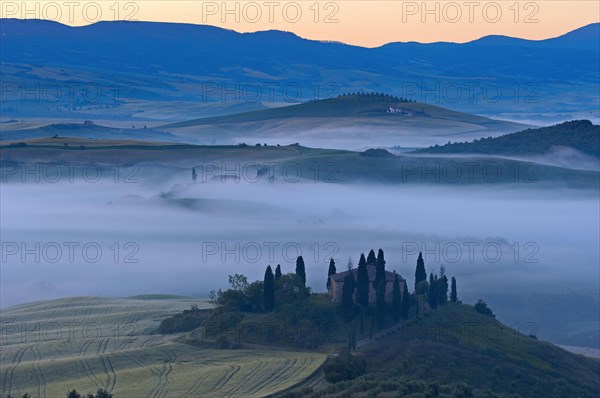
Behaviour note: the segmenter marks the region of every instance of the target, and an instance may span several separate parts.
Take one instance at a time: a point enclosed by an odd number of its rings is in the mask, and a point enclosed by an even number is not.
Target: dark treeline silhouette
[[[422,253],[419,253],[415,270],[415,288],[412,294],[408,290],[407,281],[394,272],[391,295],[386,290],[387,280],[385,267],[386,263],[383,250],[380,248],[376,257],[374,250],[370,250],[367,256],[361,253],[356,270],[352,270],[351,261],[349,261],[348,271],[343,280],[340,307],[342,318],[345,323],[350,323],[354,321],[355,317],[359,317],[359,326],[360,334],[364,333],[365,316],[370,317],[370,325],[380,330],[388,326],[389,320],[396,322],[408,319],[413,306],[415,315],[419,319],[422,310],[423,300],[428,304],[428,308],[433,309],[450,301],[454,303],[458,302],[456,278],[452,276],[452,281],[450,286],[444,266],[441,266],[437,274],[431,272],[428,280]],[[331,295],[336,296],[332,292],[332,275],[330,266],[327,285]],[[375,267],[375,277],[370,284],[368,267]],[[447,291],[451,287],[450,296]],[[372,296],[374,291],[374,303]]]
[[[74,389],[66,393],[66,398],[114,398],[113,394],[109,393],[107,390],[101,389],[97,390],[96,394],[91,393],[83,394]],[[30,394],[24,393],[20,398],[34,398]],[[5,397],[8,398],[14,398],[10,394]]]

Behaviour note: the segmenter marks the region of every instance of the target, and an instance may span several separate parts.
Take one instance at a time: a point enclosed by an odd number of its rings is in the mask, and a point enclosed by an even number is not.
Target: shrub
[[[198,309],[197,306],[192,306],[191,310],[185,310],[181,313],[165,319],[160,323],[157,333],[164,334],[184,332],[193,330],[201,326],[203,320],[207,317],[206,313]]]
[[[486,302],[480,299],[477,302],[474,307],[477,312],[494,317],[495,319],[495,316],[490,308],[488,307]]]
[[[352,355],[348,351],[344,351],[337,357],[332,359],[324,368],[324,376],[326,381],[336,383],[345,380],[351,380],[365,373],[366,372],[367,364],[365,360]]]

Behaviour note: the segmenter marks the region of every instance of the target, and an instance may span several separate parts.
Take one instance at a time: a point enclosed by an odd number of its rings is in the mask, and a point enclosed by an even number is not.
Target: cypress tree
[[[454,276],[451,279],[451,291],[450,298],[451,302],[455,303],[458,301],[457,297],[457,293],[456,280]]]
[[[274,294],[274,277],[270,264],[265,271],[263,287],[263,303],[265,311],[269,312],[273,310],[274,306],[275,299]]]
[[[306,284],[306,274],[304,261],[302,256],[299,256],[296,261],[296,267],[295,274],[299,276],[302,281],[304,287]]]
[[[408,319],[409,312],[410,308],[410,294],[409,294],[407,286],[406,281],[403,282],[402,303],[402,318],[404,319]]]
[[[438,299],[437,286],[437,282],[434,278],[434,277],[433,273],[430,274],[429,283],[429,287],[427,297],[428,295],[428,301],[431,308],[433,309],[437,308]]]
[[[385,281],[381,281],[377,287],[376,292],[375,315],[376,324],[379,330],[385,328]]]
[[[423,294],[426,292],[422,291],[419,291],[418,285],[422,282],[427,280],[427,275],[425,269],[423,257],[421,252],[419,252],[419,255],[417,260],[417,264],[415,272],[415,293],[418,294]]]
[[[380,281],[384,281],[384,287],[383,285],[384,292],[385,294],[385,284],[386,280],[385,273],[385,264],[384,253],[382,249],[379,249],[375,265],[376,267],[376,274],[374,284],[374,288],[378,288]]]
[[[328,291],[330,290],[331,284],[331,280],[330,278],[331,276],[336,274],[337,273],[335,263],[333,259],[331,257],[329,265],[327,281],[326,286]]]
[[[348,323],[352,321],[354,316],[354,297],[355,282],[353,277],[352,272],[348,272],[348,275],[344,279],[342,291],[342,316],[345,323]]]
[[[364,252],[360,257],[357,270],[356,296],[356,300],[363,308],[368,306],[369,300],[369,279],[367,267],[367,263],[365,259]]]
[[[279,280],[282,276],[281,268],[279,264],[278,264],[275,271],[275,275],[274,279],[277,280]]]
[[[442,305],[448,301],[448,280],[445,274],[439,278],[437,282],[438,286],[437,285],[438,295],[438,305]]]
[[[393,284],[392,295],[392,316],[397,323],[401,318],[402,311],[401,304],[402,306],[401,294],[398,275],[396,274],[394,278]]]
[[[373,249],[371,249],[368,254],[367,259],[366,261],[368,265],[375,265],[376,261],[376,258],[375,253]]]

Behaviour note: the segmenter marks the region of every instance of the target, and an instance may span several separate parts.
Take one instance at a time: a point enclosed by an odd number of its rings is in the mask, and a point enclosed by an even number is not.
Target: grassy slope
[[[64,136],[77,137],[82,139],[111,140],[120,140],[161,141],[175,141],[176,137],[172,134],[149,128],[117,128],[98,125],[85,126],[83,123],[66,123],[62,124],[52,124],[44,126],[10,131],[5,128],[10,126],[4,126],[0,132],[0,141],[20,141],[39,138],[50,137],[56,135],[61,137]]]
[[[447,154],[468,153],[514,155],[524,155],[545,154],[555,146],[561,146],[570,147],[591,156],[600,157],[600,125],[594,125],[588,120],[579,120],[562,123],[553,126],[535,129],[530,129],[497,137],[478,140],[470,142],[446,144],[446,145],[417,150],[417,153]]]
[[[184,127],[198,125],[247,122],[291,118],[332,118],[359,117],[392,118],[393,116],[386,113],[389,107],[396,107],[416,111],[422,111],[432,118],[484,124],[502,123],[487,118],[466,113],[452,111],[448,109],[424,103],[416,103],[404,102],[398,98],[375,95],[349,95],[329,99],[308,102],[296,105],[230,115],[215,117],[196,119],[179,123],[170,124],[163,127]]]
[[[375,95],[348,95],[335,98],[276,108],[224,116],[196,119],[162,126],[163,129],[188,139],[214,137],[221,142],[225,139],[236,139],[269,138],[302,140],[306,139],[327,141],[338,138],[339,134],[348,139],[357,140],[364,139],[365,131],[375,134],[374,142],[381,144],[391,142],[398,143],[404,136],[417,133],[426,136],[446,135],[482,132],[486,131],[491,134],[496,134],[501,131],[515,131],[525,126],[519,124],[494,120],[471,114],[459,112],[424,103],[409,103],[390,97]],[[397,107],[419,113],[412,116],[401,116],[387,113],[388,107]],[[338,130],[338,134],[322,134]]]
[[[439,157],[398,156],[386,158],[363,156],[357,152],[339,150],[310,148],[299,146],[204,146],[165,143],[129,141],[103,141],[64,137],[26,141],[27,147],[10,147],[8,143],[0,144],[0,153],[4,162],[45,163],[59,162],[84,164],[93,163],[109,165],[135,163],[140,166],[138,177],[143,178],[146,168],[148,175],[156,174],[158,168],[163,172],[179,174],[186,181],[191,178],[191,168],[209,162],[225,163],[231,169],[234,164],[247,164],[276,162],[275,181],[284,181],[283,168],[292,163],[301,168],[304,180],[315,180],[315,167],[319,167],[318,182],[352,182],[356,181],[394,184],[405,183],[475,184],[518,183],[525,187],[535,187],[544,182],[559,183],[577,187],[598,187],[598,172],[572,170],[520,161],[476,156],[456,158]],[[496,172],[498,168],[502,169],[500,177]],[[484,170],[488,170],[489,174],[484,174]],[[79,149],[82,144],[86,149]]]
[[[368,373],[344,388],[352,389],[365,382],[382,379],[389,381],[400,380],[420,380],[427,383],[436,382],[442,384],[467,383],[479,390],[489,389],[497,393],[516,393],[523,397],[595,397],[600,395],[600,362],[567,352],[554,345],[523,335],[488,316],[477,313],[472,306],[452,304],[447,304],[434,311],[428,311],[420,321],[410,321],[393,333],[365,345],[358,352],[369,362]]]
[[[310,374],[322,364],[324,356],[320,354],[262,350],[242,350],[228,351],[197,348],[175,342],[178,335],[159,336],[147,334],[157,327],[160,320],[189,307],[193,302],[200,307],[207,307],[206,301],[189,299],[152,300],[112,299],[82,297],[27,304],[9,308],[2,311],[0,396],[10,393],[15,397],[27,392],[33,396],[48,397],[59,397],[72,388],[88,392],[104,387],[119,397],[149,396],[154,397],[215,396],[262,396],[290,387]]]

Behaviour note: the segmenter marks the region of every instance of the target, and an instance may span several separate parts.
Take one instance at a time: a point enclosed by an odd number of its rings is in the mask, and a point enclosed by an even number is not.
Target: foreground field
[[[177,335],[149,335],[164,317],[190,307],[192,303],[204,308],[209,305],[206,301],[187,299],[174,299],[162,300],[110,299],[85,297],[66,299],[16,306],[1,312],[1,396],[20,396],[26,392],[35,397],[61,397],[71,388],[86,392],[104,388],[117,397],[256,397],[268,395],[295,385],[311,374],[323,363],[325,356],[321,354],[263,350],[220,350],[199,348],[175,342]]]

